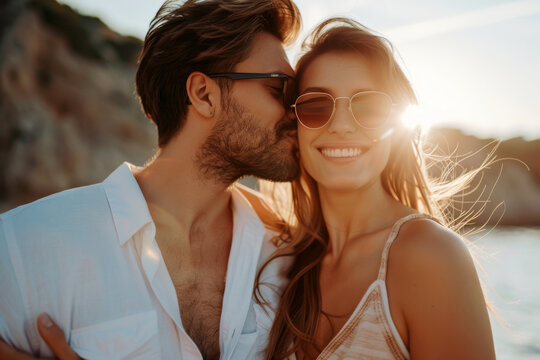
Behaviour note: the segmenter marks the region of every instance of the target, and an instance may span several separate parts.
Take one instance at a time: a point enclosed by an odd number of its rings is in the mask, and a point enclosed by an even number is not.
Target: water
[[[491,318],[497,355],[497,359],[506,360],[521,359],[525,360],[540,359],[540,228],[513,228],[492,231],[476,242],[481,250],[476,256],[484,268],[488,278],[479,274],[485,283],[488,296],[491,303],[496,307],[497,315]]]

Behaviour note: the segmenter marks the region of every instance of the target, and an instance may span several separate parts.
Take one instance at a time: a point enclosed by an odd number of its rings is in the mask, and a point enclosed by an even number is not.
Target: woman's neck
[[[384,190],[379,180],[360,188],[352,190],[337,190],[325,188],[319,184],[319,192],[322,212],[329,235],[329,253],[331,257],[339,258],[349,239],[361,237],[391,226],[397,219],[413,211],[393,198]]]

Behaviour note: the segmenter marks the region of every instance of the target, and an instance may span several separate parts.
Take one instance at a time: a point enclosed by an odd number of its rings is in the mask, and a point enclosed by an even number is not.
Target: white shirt
[[[155,227],[142,193],[130,169],[131,165],[125,163],[118,168],[102,183],[61,192],[0,215],[0,336],[9,344],[34,355],[51,356],[51,351],[40,337],[35,323],[38,315],[45,311],[62,328],[71,347],[81,356],[88,359],[170,359],[187,360],[202,359],[200,352],[183,327],[176,293],[155,238]],[[234,227],[227,271],[220,326],[220,341],[221,359],[249,359],[260,358],[268,340],[273,314],[256,303],[253,296],[253,286],[257,271],[265,260],[275,249],[270,239],[274,234],[266,230],[247,200],[233,187],[232,194]],[[279,259],[270,264],[263,274],[263,281],[271,285],[263,288],[265,298],[274,309],[279,301],[278,294],[283,288],[290,259]]]

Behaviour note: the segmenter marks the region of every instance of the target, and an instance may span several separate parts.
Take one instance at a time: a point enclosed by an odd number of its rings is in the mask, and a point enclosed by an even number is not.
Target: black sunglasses
[[[277,79],[281,80],[281,90],[283,99],[283,103],[286,108],[288,108],[290,104],[291,100],[288,93],[289,84],[294,78],[286,74],[282,73],[254,73],[232,72],[226,73],[219,73],[207,74],[211,78],[215,78],[220,77],[227,78],[233,80],[240,80],[263,79]],[[191,103],[188,97],[187,102],[189,106]]]

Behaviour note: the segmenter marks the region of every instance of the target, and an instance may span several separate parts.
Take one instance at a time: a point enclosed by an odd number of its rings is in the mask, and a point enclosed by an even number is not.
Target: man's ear
[[[194,110],[204,117],[213,117],[219,104],[217,99],[220,99],[220,89],[216,82],[203,73],[199,72],[192,72],[189,76],[186,82],[186,89],[188,97]]]

